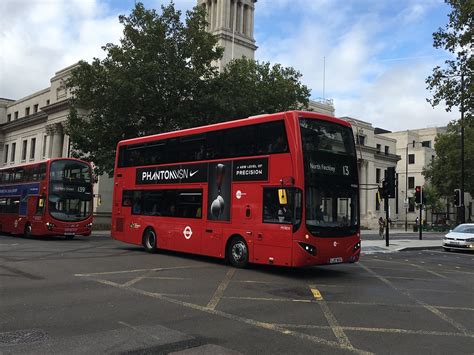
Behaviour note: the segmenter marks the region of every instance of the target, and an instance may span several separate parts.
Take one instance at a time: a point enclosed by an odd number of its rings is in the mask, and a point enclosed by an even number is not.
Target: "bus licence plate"
[[[335,258],[330,258],[330,264],[338,263],[342,263],[343,261],[342,257],[337,257]]]

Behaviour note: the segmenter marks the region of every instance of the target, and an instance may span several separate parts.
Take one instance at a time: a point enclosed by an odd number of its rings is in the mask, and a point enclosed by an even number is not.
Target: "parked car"
[[[445,236],[443,240],[443,247],[445,250],[449,250],[453,249],[458,250],[469,250],[474,251],[474,224],[470,223],[471,224],[461,224],[447,234]]]

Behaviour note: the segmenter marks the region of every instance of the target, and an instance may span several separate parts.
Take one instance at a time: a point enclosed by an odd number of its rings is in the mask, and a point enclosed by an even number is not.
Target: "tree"
[[[210,93],[210,102],[205,104],[202,113],[210,122],[214,121],[231,120],[262,114],[279,112],[287,110],[302,109],[308,109],[310,90],[300,82],[301,74],[292,67],[283,67],[279,64],[272,65],[267,62],[262,63],[249,59],[243,58],[234,60],[227,65],[224,71],[213,81]]]
[[[68,83],[74,97],[66,128],[77,156],[95,162],[97,173],[112,172],[117,142],[124,139],[183,128],[205,123],[194,114],[195,103],[206,89],[209,81],[217,75],[217,69],[212,63],[222,57],[223,49],[216,46],[217,42],[216,38],[205,30],[206,24],[204,8],[199,7],[187,12],[184,25],[180,19],[180,14],[172,2],[167,6],[163,6],[161,15],[154,10],[147,10],[141,3],[137,3],[130,16],[119,16],[119,22],[124,25],[123,36],[119,45],[107,44],[103,48],[107,54],[105,59],[101,60],[95,58],[91,64],[81,61],[78,68],[74,70]]]
[[[444,29],[440,27],[437,32],[433,33],[434,47],[446,50],[452,53],[455,58],[445,61],[445,69],[438,66],[433,69],[433,73],[425,80],[428,85],[427,89],[433,92],[433,98],[428,100],[433,107],[439,105],[443,100],[446,104],[446,110],[450,112],[453,107],[461,107],[461,102],[463,103],[466,119],[472,119],[474,114],[474,60],[472,55],[472,51],[474,47],[474,2],[471,0],[445,0],[445,2],[451,6],[452,10],[449,16],[449,22]],[[463,74],[464,83],[461,83],[461,74]]]
[[[245,59],[232,61],[220,76],[214,63],[222,57],[223,49],[217,46],[217,38],[206,31],[205,11],[201,6],[187,12],[185,24],[180,22],[180,15],[172,2],[167,6],[162,6],[161,15],[154,10],[147,10],[141,3],[137,3],[130,16],[120,16],[119,20],[124,26],[124,35],[119,45],[109,44],[103,47],[107,54],[104,60],[94,59],[91,64],[81,62],[68,81],[73,97],[67,124],[67,132],[70,136],[76,156],[94,162],[97,174],[108,173],[112,175],[117,142],[124,139],[230,120],[254,115],[307,107],[310,92],[308,88],[300,83],[301,74],[294,69]]]
[[[459,144],[460,126],[459,122],[453,122],[448,125],[447,133],[437,136],[435,144],[436,156],[428,167],[423,172],[424,175],[442,196],[446,197],[450,197],[454,194],[454,189],[460,188],[460,146]],[[474,194],[474,125],[468,125],[465,129],[465,191]]]

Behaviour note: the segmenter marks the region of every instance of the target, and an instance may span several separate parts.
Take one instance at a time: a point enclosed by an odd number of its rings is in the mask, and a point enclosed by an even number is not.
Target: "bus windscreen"
[[[359,225],[358,206],[358,178],[354,143],[351,129],[341,125],[320,120],[301,118],[300,123],[302,140],[305,175],[306,225],[308,229],[313,235],[322,236],[346,236],[353,235],[357,230]]]

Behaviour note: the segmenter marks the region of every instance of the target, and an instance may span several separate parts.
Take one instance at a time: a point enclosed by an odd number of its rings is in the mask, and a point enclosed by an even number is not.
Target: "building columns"
[[[48,136],[50,136],[50,139],[48,155],[49,158],[53,158],[62,157],[64,140],[64,131],[63,126],[60,122],[55,124],[51,124],[46,127],[46,131]]]

